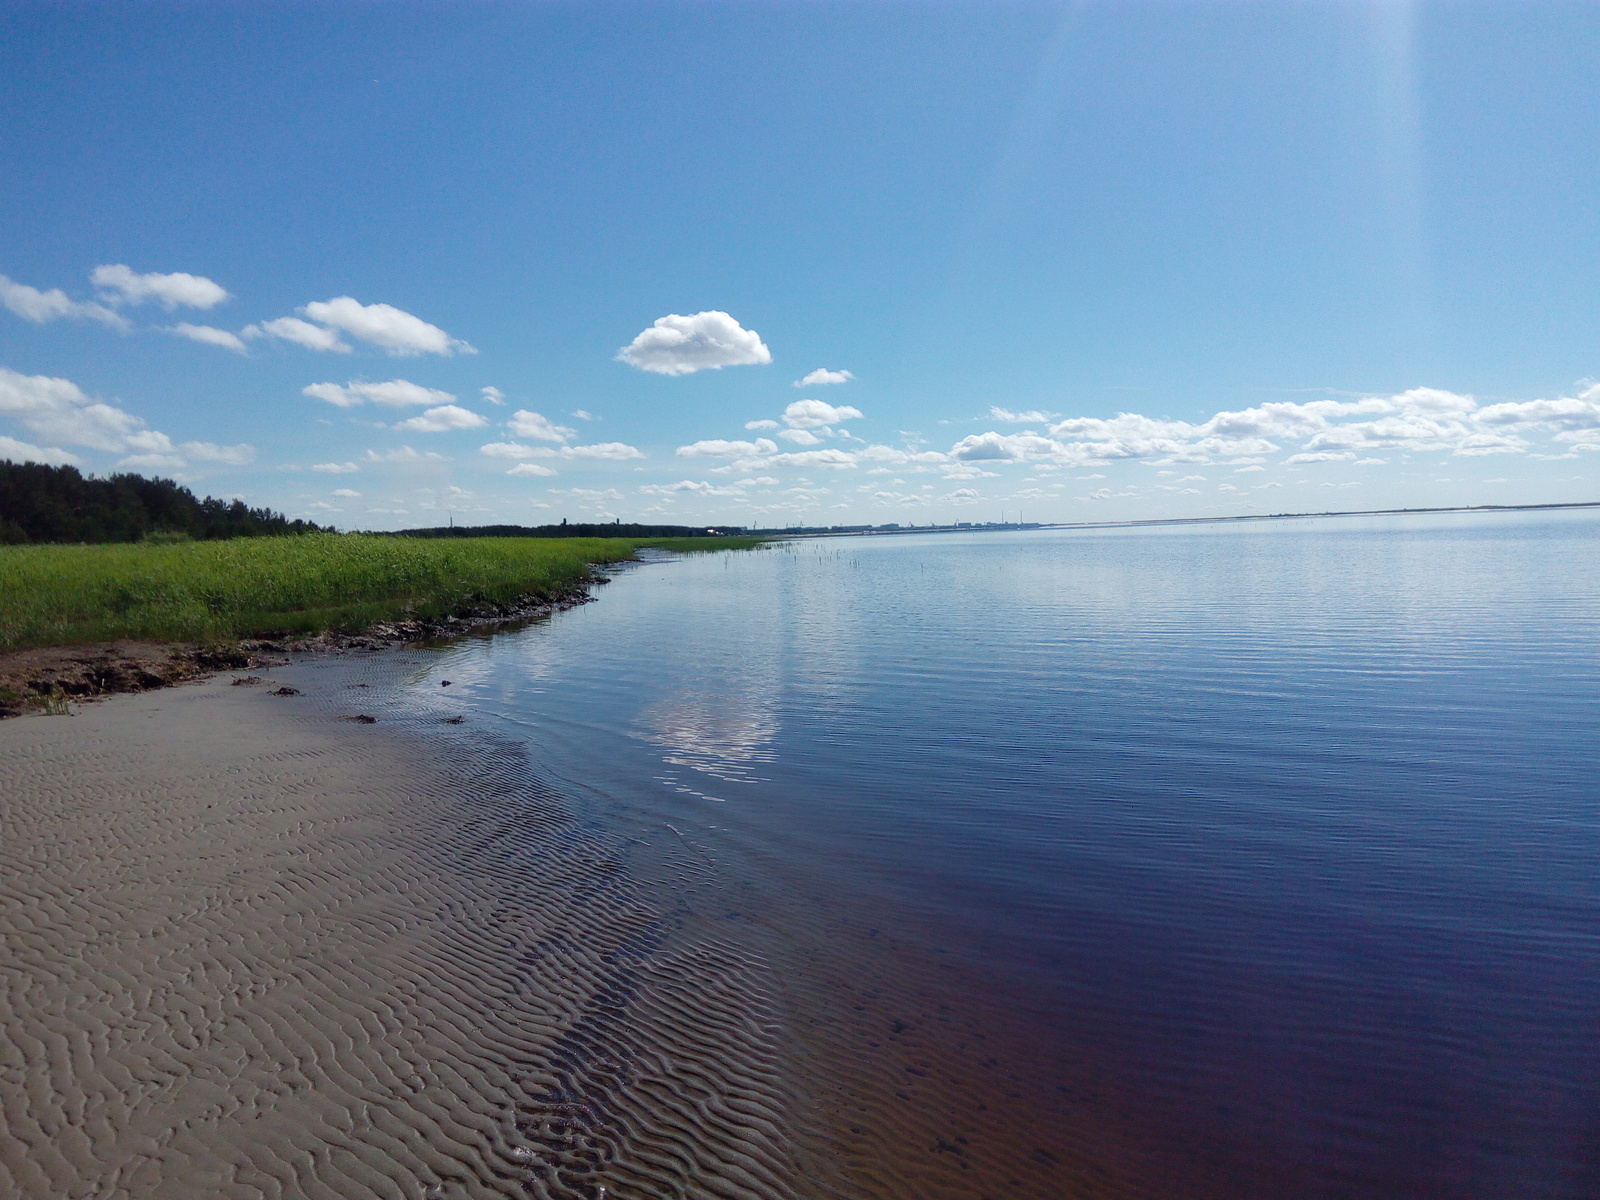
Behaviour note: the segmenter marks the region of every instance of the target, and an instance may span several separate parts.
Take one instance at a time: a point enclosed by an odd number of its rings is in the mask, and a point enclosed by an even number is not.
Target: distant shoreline
[[[885,536],[934,533],[1008,532],[1057,529],[1088,529],[1267,521],[1316,518],[1495,512],[1517,512],[1600,508],[1600,501],[1515,505],[1486,505],[1372,510],[1353,510],[1178,518],[1157,518],[1114,521],[1046,523],[1000,522],[898,527],[852,527],[844,528],[753,531],[750,535],[774,540],[858,536]]]

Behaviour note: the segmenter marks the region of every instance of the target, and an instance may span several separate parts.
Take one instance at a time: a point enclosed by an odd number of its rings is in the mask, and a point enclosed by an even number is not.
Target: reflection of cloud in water
[[[756,772],[758,764],[775,761],[777,755],[768,747],[777,735],[778,723],[772,702],[750,698],[719,698],[715,700],[681,696],[652,703],[639,714],[639,727],[631,735],[665,749],[664,761],[731,783],[755,783],[763,780]]]

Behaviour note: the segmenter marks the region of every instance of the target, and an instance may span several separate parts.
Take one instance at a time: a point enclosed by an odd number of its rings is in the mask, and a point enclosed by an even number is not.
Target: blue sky
[[[1600,446],[1600,82],[1592,68],[1600,11],[1594,4],[347,4],[11,5],[0,13],[0,454],[144,471],[350,528],[589,518],[753,524],[1095,519],[1595,499]]]

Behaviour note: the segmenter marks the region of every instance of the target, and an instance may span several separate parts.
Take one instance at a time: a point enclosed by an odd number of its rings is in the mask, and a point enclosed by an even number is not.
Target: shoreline
[[[0,1192],[25,1198],[104,1194],[151,1200],[279,1195],[594,1196],[643,1200],[670,1193],[790,1198],[825,1194],[788,1087],[768,967],[729,945],[675,931],[629,879],[615,848],[532,775],[520,753],[407,700],[403,680],[417,653],[354,651],[265,668],[293,697],[212,678],[88,707],[65,720],[38,715],[0,725],[0,945]],[[351,719],[355,695],[377,729]]]
[[[0,720],[120,694],[145,692],[210,677],[221,671],[261,669],[282,663],[282,654],[335,654],[402,647],[483,629],[512,628],[594,601],[590,588],[609,582],[609,577],[591,570],[590,577],[544,593],[531,593],[506,605],[486,600],[461,607],[446,616],[383,620],[351,633],[327,631],[311,637],[243,639],[233,644],[209,646],[191,642],[166,643],[132,640],[40,647],[0,652]]]

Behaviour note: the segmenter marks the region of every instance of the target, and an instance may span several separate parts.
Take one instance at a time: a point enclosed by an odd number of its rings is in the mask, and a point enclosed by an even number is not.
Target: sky
[[[757,526],[1118,519],[1600,500],[1600,75],[1600,6],[1589,3],[876,3],[28,4],[0,8],[0,456],[157,475],[345,529],[602,520]]]

